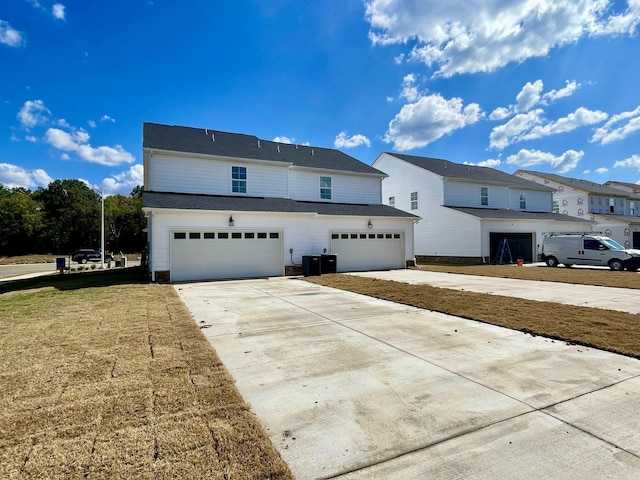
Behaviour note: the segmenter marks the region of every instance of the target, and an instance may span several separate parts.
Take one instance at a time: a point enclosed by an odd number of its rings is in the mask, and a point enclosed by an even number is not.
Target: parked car
[[[548,236],[543,239],[542,256],[548,267],[555,267],[559,264],[564,264],[566,268],[575,265],[592,265],[607,266],[612,270],[622,270],[637,271],[640,267],[640,250],[627,249],[617,242],[608,237],[596,235],[565,234]]]
[[[90,261],[93,262],[101,262],[101,250],[88,249],[84,248],[85,249],[79,249],[74,251],[72,255],[72,260],[82,264],[85,264]],[[109,263],[114,260],[111,254],[105,253],[104,258],[104,263]]]

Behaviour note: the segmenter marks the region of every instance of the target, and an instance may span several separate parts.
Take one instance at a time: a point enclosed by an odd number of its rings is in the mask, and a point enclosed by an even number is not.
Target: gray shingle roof
[[[553,189],[492,168],[470,165],[454,163],[447,160],[386,152],[387,154],[395,157],[446,178],[452,178],[482,182],[502,184],[503,185],[524,188],[531,190],[542,190],[551,192]]]
[[[519,170],[529,174],[536,175],[549,180],[554,181],[563,185],[575,187],[577,189],[585,191],[589,193],[611,196],[627,197],[632,194],[611,187],[602,185],[589,181],[548,173],[526,170]]]
[[[265,212],[310,213],[324,215],[380,217],[419,218],[409,213],[382,204],[350,204],[323,202],[310,202],[281,198],[228,196],[174,193],[165,193],[144,191],[142,196],[143,208],[156,209],[175,209],[198,210],[226,211]]]
[[[596,223],[589,220],[569,216],[561,214],[542,212],[531,212],[506,209],[472,208],[470,207],[445,207],[484,219],[517,220],[540,220],[562,222],[573,222]]]
[[[387,177],[384,173],[338,150],[326,148],[289,144],[263,140],[251,135],[225,132],[209,129],[167,125],[152,123],[143,123],[143,148],[170,151],[260,160],[265,161],[285,162],[296,166],[303,167],[370,174],[382,177]]]

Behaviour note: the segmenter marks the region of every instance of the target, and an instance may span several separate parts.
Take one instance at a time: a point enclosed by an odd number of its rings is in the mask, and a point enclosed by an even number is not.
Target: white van
[[[612,270],[622,270],[637,271],[640,266],[640,250],[625,249],[622,245],[608,237],[595,235],[582,234],[568,234],[564,235],[554,235],[543,237],[542,256],[548,267],[555,267],[559,264],[564,264],[567,268],[576,265],[585,265],[608,266]]]

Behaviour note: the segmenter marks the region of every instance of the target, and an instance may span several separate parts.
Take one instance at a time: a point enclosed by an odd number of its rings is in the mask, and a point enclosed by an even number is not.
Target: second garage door
[[[376,270],[385,270],[405,267],[405,258],[403,233],[393,232],[354,232],[331,233],[331,253],[337,255],[337,272]]]
[[[187,231],[172,231],[171,236],[171,281],[177,281],[278,276],[283,275],[283,248],[281,232],[265,231],[247,231],[243,232],[191,230]]]

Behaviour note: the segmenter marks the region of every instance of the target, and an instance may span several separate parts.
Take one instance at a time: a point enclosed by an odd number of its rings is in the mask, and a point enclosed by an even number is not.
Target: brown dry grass
[[[254,415],[239,394],[232,379],[171,286],[128,284],[97,288],[47,288],[0,295],[0,455],[0,478],[136,478],[291,479],[291,475]]]
[[[423,285],[411,285],[404,283],[340,274],[305,278],[310,282],[444,313],[562,340],[571,343],[581,344],[640,358],[640,319],[638,315],[616,311],[574,306],[456,290]],[[598,284],[619,281],[614,277],[625,276],[626,282],[637,281],[637,274],[626,272],[595,271],[586,275],[583,270],[567,270],[575,277],[571,283],[580,283],[578,277],[586,282],[590,279]],[[500,266],[488,267],[481,266],[484,272],[500,276],[513,274],[515,279],[519,275],[533,275],[524,268]],[[452,267],[455,273],[478,272],[474,267]],[[441,271],[449,271],[448,266]]]

